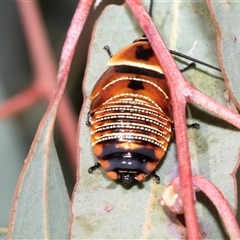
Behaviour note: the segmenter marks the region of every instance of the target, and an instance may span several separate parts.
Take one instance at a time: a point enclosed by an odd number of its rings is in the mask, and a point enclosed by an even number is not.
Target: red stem
[[[187,82],[185,87],[184,92],[188,102],[191,102],[196,104],[213,113],[222,119],[230,123],[240,129],[240,116],[225,106],[214,100],[200,91],[196,89]]]
[[[240,239],[240,232],[239,227],[234,214],[228,202],[223,195],[214,184],[206,179],[206,178],[199,176],[195,175],[197,176],[193,176],[193,180],[194,186],[195,186],[206,194],[216,207],[223,222],[225,226],[226,231],[228,232],[230,240],[231,239]]]
[[[40,100],[42,96],[40,92],[39,92],[33,85],[28,88],[15,96],[10,98],[10,99],[4,101],[0,106],[0,120],[4,119],[8,117],[18,113],[33,105],[38,101]]]
[[[64,139],[65,146],[68,152],[69,157],[68,157],[71,169],[74,175],[74,177],[76,177],[77,165],[77,120],[76,122],[77,117],[74,111],[68,98],[64,97],[59,108],[58,113],[57,122],[61,131],[61,133]]]
[[[11,113],[16,113],[16,111],[28,106],[29,106],[32,100],[32,104],[41,98],[45,98],[49,102],[55,89],[56,81],[57,71],[53,53],[48,40],[46,31],[44,27],[43,20],[39,11],[39,7],[35,1],[25,2],[17,0],[17,4],[22,22],[31,59],[32,66],[34,74],[34,79],[33,86],[29,89],[33,92],[27,91],[20,95],[22,101],[16,102],[18,98],[12,101],[7,102],[7,107],[15,101],[16,105],[10,105]],[[59,109],[58,118],[57,118],[62,135],[66,145],[66,148],[69,154],[69,159],[74,175],[76,171],[77,153],[76,141],[77,137],[77,119],[67,96],[64,96],[62,103]],[[7,112],[5,106],[5,117],[9,112]]]
[[[48,40],[46,31],[44,27],[44,22],[39,11],[38,5],[36,1],[29,1],[25,2],[21,0],[16,0],[17,5],[21,19],[23,28],[24,28],[25,36],[30,55],[32,67],[34,71],[34,75],[37,76],[35,80],[43,81],[48,81],[43,77],[47,77],[46,76],[45,72],[47,72],[48,78],[53,82],[56,78],[56,66],[50,44]]]
[[[88,14],[90,10],[90,8],[93,2],[93,0],[89,0],[87,1],[80,1],[74,15],[69,29],[67,35],[64,45],[61,57],[58,76],[58,84],[61,85],[65,85],[65,81],[68,75],[71,62],[80,34],[81,33]],[[72,223],[74,219],[73,209],[72,206],[70,207],[71,215],[69,227],[69,237],[67,238],[71,239]],[[78,166],[77,167],[77,174],[79,174],[79,167],[80,169],[79,161],[77,161]],[[78,192],[73,190],[73,194],[72,199],[74,199],[74,195]],[[80,151],[79,150],[79,145],[78,147],[78,158],[76,159],[80,159],[79,155]],[[78,175],[77,177],[77,181],[81,180],[79,176]],[[75,185],[76,188],[78,186],[78,182]],[[80,133],[80,129],[78,129],[79,134]],[[71,206],[73,203],[73,201],[71,201]]]
[[[157,57],[165,75],[169,86],[172,100],[173,116],[175,129],[178,158],[180,182],[180,185],[183,198],[183,203],[188,236],[189,239],[199,239],[198,227],[196,213],[194,207],[193,189],[191,168],[187,134],[185,110],[186,102],[184,95],[182,93],[182,89],[184,89],[185,81],[175,62],[173,60],[164,42],[159,35],[159,34],[151,19],[139,0],[131,1],[133,0],[126,0],[126,1],[133,13],[144,33],[147,37]]]
[[[23,179],[30,162],[33,153],[38,142],[38,139],[42,132],[44,126],[47,121],[49,121],[48,123],[49,129],[46,133],[50,136],[49,139],[51,139],[52,133],[52,127],[55,121],[55,118],[57,114],[57,110],[59,106],[62,99],[66,84],[70,65],[72,60],[73,54],[77,44],[79,36],[82,31],[84,25],[92,3],[92,1],[81,1],[79,4],[72,21],[64,46],[61,59],[60,66],[58,74],[58,85],[52,97],[49,105],[44,116],[43,117],[39,126],[31,147],[28,155],[19,178],[15,192],[11,214],[8,235],[8,239],[11,239],[13,230],[16,211],[17,206],[18,202],[18,194],[22,184],[22,179]],[[47,142],[45,146],[50,146]],[[46,151],[50,151],[47,148]]]

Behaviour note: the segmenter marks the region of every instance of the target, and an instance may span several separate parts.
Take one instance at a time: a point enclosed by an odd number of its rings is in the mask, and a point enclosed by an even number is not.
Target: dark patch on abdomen
[[[144,88],[143,83],[139,81],[135,80],[130,80],[130,82],[127,87],[132,89],[135,90],[143,90]]]

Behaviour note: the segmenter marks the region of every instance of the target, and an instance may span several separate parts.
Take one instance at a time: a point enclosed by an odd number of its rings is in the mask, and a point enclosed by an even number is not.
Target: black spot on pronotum
[[[136,59],[148,61],[154,54],[153,50],[151,49],[153,48],[146,48],[146,49],[141,46],[138,46],[136,51],[135,54]]]
[[[134,90],[143,90],[144,88],[143,83],[139,81],[134,80],[130,80],[130,83],[128,84],[128,88],[130,88]]]

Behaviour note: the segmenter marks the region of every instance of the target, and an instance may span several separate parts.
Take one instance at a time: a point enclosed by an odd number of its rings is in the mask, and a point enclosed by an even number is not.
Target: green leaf
[[[73,198],[71,234],[72,238],[93,238],[111,239],[115,238],[126,239],[153,238],[157,239],[162,238],[178,239],[186,237],[186,229],[176,216],[160,205],[161,194],[166,187],[178,174],[177,157],[175,151],[175,143],[171,144],[164,159],[157,170],[162,182],[158,185],[151,179],[138,186],[134,186],[128,190],[108,179],[101,170],[96,170],[92,175],[88,174],[88,170],[97,160],[92,151],[90,139],[90,131],[86,125],[86,120],[90,104],[89,96],[94,85],[101,75],[107,68],[108,55],[102,48],[108,44],[113,54],[143,34],[126,6],[119,6],[109,6],[103,13],[96,26],[89,54],[89,59],[84,82],[84,90],[86,97],[80,120],[80,134],[79,138],[80,154],[79,162],[80,164],[79,177]],[[234,172],[237,164],[240,133],[235,128],[197,107],[192,105],[187,109],[188,123],[198,122],[201,130],[189,129],[189,138],[193,173],[205,176],[218,186],[228,200],[232,207],[236,209],[236,197]],[[176,2],[166,2],[154,1],[153,19],[170,49],[178,51],[218,67],[215,36],[215,32],[205,2],[194,1]],[[198,88],[221,103],[226,104],[226,100],[223,95],[225,87],[221,74],[212,69],[197,64],[197,69],[190,70],[184,74],[189,81]],[[224,239],[225,235],[215,209],[203,195],[197,194],[198,200],[196,206],[201,236],[207,238]],[[180,67],[186,66],[187,60],[182,59],[178,63]]]
[[[212,1],[209,3],[211,12],[214,17],[214,22],[217,29],[218,38],[219,58],[223,65],[223,69],[228,90],[229,94],[234,102],[238,109],[240,109],[240,96],[239,77],[240,71],[239,67],[240,63],[240,26],[239,17],[240,5],[238,1],[228,1],[226,2]]]
[[[20,176],[15,194],[8,237],[15,239],[66,239],[67,235],[69,220],[69,198],[61,169],[53,141],[52,131],[55,115],[53,110],[41,123],[27,158]]]

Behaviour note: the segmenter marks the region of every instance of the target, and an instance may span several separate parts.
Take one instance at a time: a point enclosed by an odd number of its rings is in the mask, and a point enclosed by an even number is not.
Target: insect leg
[[[190,128],[200,129],[200,124],[196,123],[191,123],[193,124],[187,124],[187,127]],[[173,125],[173,132],[171,137],[171,141],[175,141],[175,129]]]
[[[107,52],[110,58],[113,56],[108,45],[107,45],[105,46],[104,46],[103,50],[104,48]]]
[[[88,112],[87,117],[86,125],[89,126],[91,125],[91,121],[92,115],[91,116],[90,112]]]
[[[195,62],[208,67],[216,70],[221,72],[221,71],[220,69],[216,67],[211,65],[204,62],[191,57],[181,53],[177,52],[178,51],[169,50],[172,55],[173,53],[173,55],[181,57]]]
[[[91,173],[96,170],[96,169],[100,167],[100,163],[99,162],[97,163],[93,166],[88,169],[88,172]]]
[[[187,65],[187,66],[182,69],[179,70],[182,72],[183,72],[192,68],[196,67],[196,63],[195,62],[191,62],[191,63]]]
[[[160,178],[155,172],[154,170],[152,173],[153,179],[154,179],[156,183],[160,183]]]
[[[187,124],[188,129],[189,128],[193,128],[198,129],[200,128],[200,124],[196,123],[192,123],[194,124]]]
[[[149,14],[152,19],[152,14],[153,4],[153,0],[151,0],[150,3],[149,10]]]
[[[198,129],[200,128],[200,124],[196,123],[191,123],[193,124],[187,124],[188,129],[189,128],[193,128]],[[174,126],[173,129],[174,130],[173,133],[175,131]],[[175,140],[175,135],[174,138]]]

